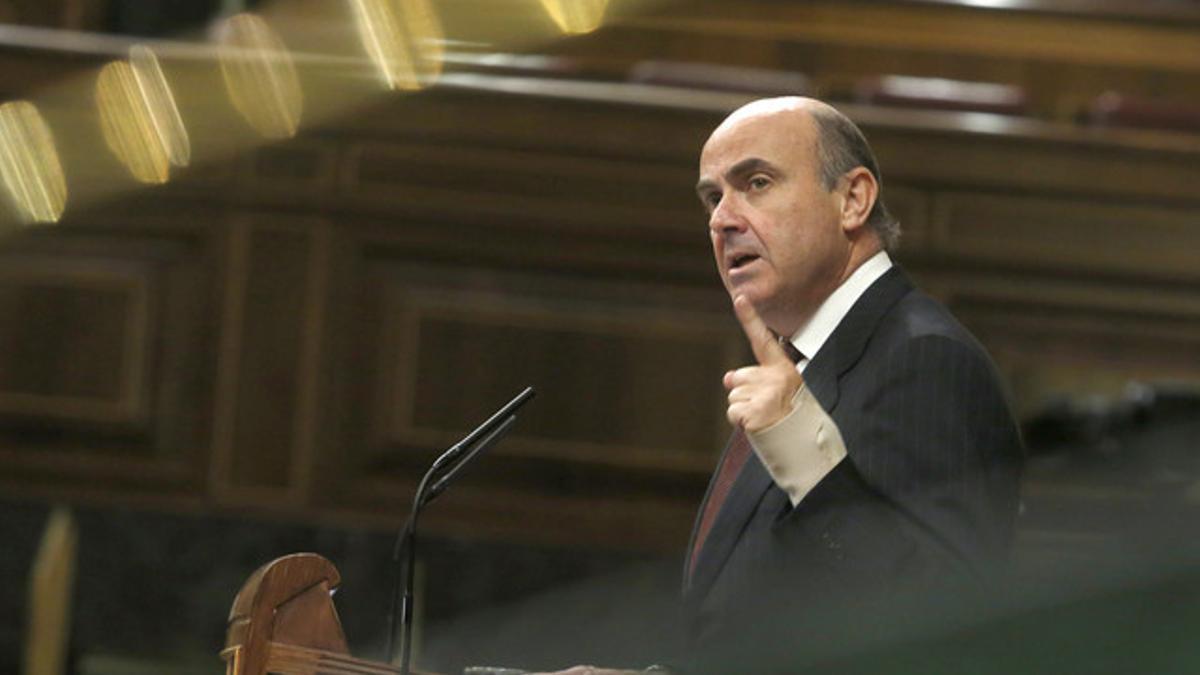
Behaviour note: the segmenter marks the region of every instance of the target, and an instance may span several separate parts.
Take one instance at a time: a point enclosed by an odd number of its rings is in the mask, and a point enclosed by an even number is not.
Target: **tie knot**
[[[787,338],[779,335],[778,342],[786,354],[794,363],[798,363],[805,358],[804,354]]]

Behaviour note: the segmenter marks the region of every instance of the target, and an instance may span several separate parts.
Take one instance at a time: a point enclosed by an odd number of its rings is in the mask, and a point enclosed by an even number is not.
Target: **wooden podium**
[[[317,554],[299,553],[278,558],[255,571],[237,594],[229,615],[225,647],[219,654],[226,663],[226,675],[396,675],[400,669],[387,664],[351,657],[331,594],[340,582],[340,576],[332,563]]]

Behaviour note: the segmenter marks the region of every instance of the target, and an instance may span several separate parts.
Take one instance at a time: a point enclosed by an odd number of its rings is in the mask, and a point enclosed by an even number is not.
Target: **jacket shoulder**
[[[990,362],[990,358],[984,348],[970,331],[960,323],[944,305],[919,289],[914,289],[903,296],[881,319],[878,325],[872,347],[882,347],[888,350],[912,343],[940,344],[962,348]]]

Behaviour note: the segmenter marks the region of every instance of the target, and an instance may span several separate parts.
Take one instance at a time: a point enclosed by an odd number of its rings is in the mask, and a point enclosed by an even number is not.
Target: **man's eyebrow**
[[[775,166],[767,160],[756,157],[751,157],[740,161],[731,167],[726,173],[726,178],[731,181],[738,178],[742,178],[750,174],[760,171],[765,171],[776,172],[777,170]]]
[[[755,172],[762,171],[778,172],[777,166],[766,160],[755,156],[739,161],[727,170],[725,174],[726,179],[732,182]],[[715,187],[715,181],[703,177],[696,185],[696,192],[700,194]]]

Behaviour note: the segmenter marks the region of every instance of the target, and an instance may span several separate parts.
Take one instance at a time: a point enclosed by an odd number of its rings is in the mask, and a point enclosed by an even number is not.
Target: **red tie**
[[[730,444],[716,478],[702,515],[689,561],[688,576],[689,582],[693,574],[698,556],[704,544],[720,509],[751,451],[751,445],[743,429],[739,425],[733,433]]]
[[[778,342],[792,362],[797,364],[804,360],[805,356],[790,340],[783,337],[778,337]]]

